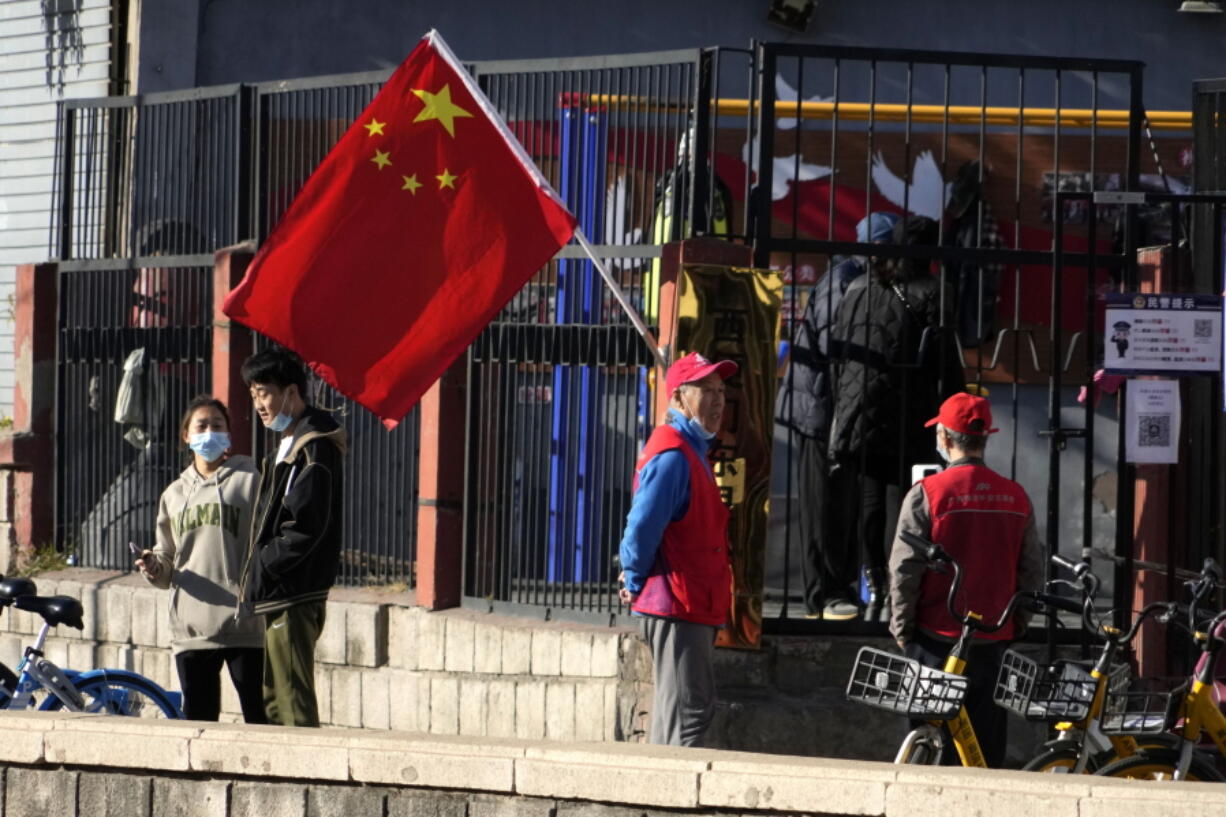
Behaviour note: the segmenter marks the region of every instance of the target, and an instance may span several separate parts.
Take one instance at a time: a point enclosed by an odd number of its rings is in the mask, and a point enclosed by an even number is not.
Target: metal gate
[[[1118,429],[1106,406],[1077,406],[1077,387],[1090,384],[1099,365],[1095,332],[1103,293],[1133,285],[1140,229],[1147,227],[1132,204],[1114,208],[1111,224],[1071,205],[1099,193],[1164,188],[1163,159],[1172,167],[1171,145],[1149,138],[1156,166],[1142,168],[1146,120],[1141,101],[1142,65],[1136,62],[772,44],[762,46],[759,131],[752,229],[757,264],[782,267],[790,273],[790,336],[810,286],[839,257],[927,258],[939,276],[943,306],[932,342],[954,347],[965,365],[966,382],[989,393],[1001,432],[988,448],[988,463],[1028,488],[1048,548],[1074,556],[1114,553],[1116,540],[1131,533],[1131,487],[1117,457]],[[789,424],[790,406],[780,406],[774,503],[777,513],[770,562],[780,567],[770,580],[777,629],[834,627],[820,622],[789,622],[799,611],[795,564],[806,546],[799,531],[794,456],[799,439]],[[858,243],[853,230],[857,220],[875,211],[930,217],[938,223],[936,245],[902,247]],[[911,464],[900,447],[897,464],[899,490],[910,484]],[[832,346],[832,363],[845,362]]]

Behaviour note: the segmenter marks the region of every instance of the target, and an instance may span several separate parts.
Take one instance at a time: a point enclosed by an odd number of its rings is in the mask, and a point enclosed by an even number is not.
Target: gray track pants
[[[713,643],[717,628],[688,622],[644,616],[642,620],[643,631],[653,656],[654,697],[649,736],[649,743],[686,746],[700,745],[703,737],[713,718],[715,702],[714,670],[712,665]]]

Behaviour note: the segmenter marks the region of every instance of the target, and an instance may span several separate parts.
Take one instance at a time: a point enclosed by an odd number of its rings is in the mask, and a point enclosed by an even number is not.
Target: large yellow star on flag
[[[377,165],[379,170],[382,170],[383,168],[392,164],[390,157],[390,152],[376,150],[374,156],[369,160]]]
[[[387,123],[385,122],[381,122],[372,116],[372,121],[362,126],[368,130],[368,136],[380,135],[384,135],[384,128]]]
[[[471,118],[472,114],[454,104],[451,99],[449,84],[445,84],[437,93],[432,93],[423,89],[412,89],[414,94],[420,98],[426,105],[414,120],[415,123],[438,119],[450,136],[454,138],[454,118]]]
[[[411,194],[415,196],[417,189],[423,185],[417,180],[417,175],[415,174],[402,176],[404,182],[401,190],[408,190]]]
[[[448,169],[445,168],[442,174],[435,177],[439,182],[439,189],[448,188],[455,189],[454,184],[458,176],[450,174]]]

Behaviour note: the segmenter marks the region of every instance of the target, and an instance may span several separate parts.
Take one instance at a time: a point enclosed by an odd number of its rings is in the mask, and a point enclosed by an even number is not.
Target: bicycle
[[[1098,775],[1123,778],[1222,781],[1226,778],[1210,756],[1200,750],[1197,745],[1203,733],[1207,734],[1221,757],[1226,757],[1226,717],[1219,707],[1215,670],[1222,647],[1226,642],[1226,611],[1217,613],[1202,630],[1196,621],[1199,604],[1218,583],[1221,573],[1213,559],[1206,559],[1199,578],[1193,584],[1193,602],[1187,607],[1188,620],[1194,641],[1201,649],[1201,655],[1189,678],[1171,690],[1158,692],[1130,690],[1107,695],[1102,729],[1107,734],[1145,734],[1172,731],[1178,740],[1174,748],[1143,749],[1136,754],[1113,762],[1098,771]]]
[[[1106,693],[1122,690],[1128,684],[1128,664],[1115,662],[1116,656],[1132,642],[1144,621],[1155,616],[1161,621],[1168,621],[1179,606],[1169,603],[1153,603],[1142,610],[1126,632],[1095,620],[1092,610],[1101,583],[1085,562],[1075,563],[1053,554],[1051,562],[1073,573],[1073,582],[1060,581],[1082,592],[1083,600],[1079,610],[1086,630],[1095,634],[1103,646],[1088,670],[1081,662],[1060,660],[1046,667],[1012,650],[1005,653],[993,697],[997,704],[1030,721],[1048,721],[1059,734],[1023,766],[1021,770],[1055,773],[1092,773],[1115,760],[1133,756],[1141,749],[1169,748],[1176,742],[1173,736],[1154,734],[1139,738],[1129,735],[1106,735],[1100,728]]]
[[[925,765],[939,764],[948,736],[964,767],[986,767],[982,749],[964,705],[968,684],[965,671],[973,638],[976,633],[994,633],[1006,625],[1020,604],[1028,603],[1035,612],[1044,612],[1046,603],[1068,610],[1069,600],[1035,591],[1021,591],[1014,593],[995,624],[984,623],[981,615],[970,610],[960,614],[954,607],[963,579],[962,568],[941,546],[904,530],[900,535],[906,542],[924,553],[931,566],[950,565],[954,574],[946,599],[948,613],[962,624],[961,632],[948,655],[942,671],[927,667],[913,659],[870,647],[859,649],[845,695],[848,699],[927,722],[907,733],[895,758],[894,763]]]
[[[42,711],[68,710],[138,717],[183,718],[180,694],[168,691],[144,676],[127,670],[101,669],[82,671],[61,668],[45,657],[43,650],[50,628],[61,625],[83,630],[82,607],[78,600],[65,596],[37,596],[35,583],[27,579],[5,579],[0,582],[0,606],[10,606],[39,615],[44,620],[35,642],[26,648],[16,673],[9,672],[15,680],[0,691],[0,709],[24,710],[34,707]],[[41,692],[47,693],[40,701],[35,696]]]

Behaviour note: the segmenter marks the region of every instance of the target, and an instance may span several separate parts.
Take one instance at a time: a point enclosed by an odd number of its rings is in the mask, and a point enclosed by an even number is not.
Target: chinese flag
[[[576,222],[436,32],[431,32],[413,51],[313,173],[252,262],[244,279],[222,304],[225,314],[297,352],[326,382],[380,416],[389,428],[396,424],[514,294],[570,240]]]

